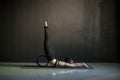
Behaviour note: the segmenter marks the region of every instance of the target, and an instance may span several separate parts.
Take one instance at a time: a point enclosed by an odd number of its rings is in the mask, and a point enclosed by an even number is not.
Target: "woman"
[[[84,63],[73,63],[73,60],[70,58],[66,58],[66,60],[64,61],[59,61],[56,59],[55,58],[55,54],[53,50],[51,49],[48,38],[48,28],[47,21],[45,21],[44,32],[44,50],[47,57],[47,58],[52,66],[59,67],[70,67],[74,68],[79,67],[84,67],[89,68],[89,66]]]

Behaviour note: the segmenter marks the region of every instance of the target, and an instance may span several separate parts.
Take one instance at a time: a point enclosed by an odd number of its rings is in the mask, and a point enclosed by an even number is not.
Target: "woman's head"
[[[73,63],[73,62],[72,58],[68,57],[66,57],[64,61],[68,63]]]

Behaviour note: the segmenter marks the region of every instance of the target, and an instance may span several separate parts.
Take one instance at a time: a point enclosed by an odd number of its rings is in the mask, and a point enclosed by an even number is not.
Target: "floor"
[[[26,65],[30,66],[28,65],[37,65],[34,63],[6,63],[0,62],[0,80],[120,80],[120,64],[118,63],[86,63],[90,65],[95,69],[64,69],[62,68],[63,69],[57,68],[39,68],[25,67],[21,67],[25,65]]]

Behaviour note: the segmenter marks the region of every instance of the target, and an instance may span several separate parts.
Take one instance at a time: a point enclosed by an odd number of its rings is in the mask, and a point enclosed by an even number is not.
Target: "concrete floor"
[[[63,69],[57,68],[59,69],[55,68],[38,68],[26,67],[22,67],[20,66],[29,65],[37,65],[34,63],[2,63],[1,61],[0,66],[0,80],[120,80],[120,64],[116,63],[86,63],[89,64],[95,69]]]

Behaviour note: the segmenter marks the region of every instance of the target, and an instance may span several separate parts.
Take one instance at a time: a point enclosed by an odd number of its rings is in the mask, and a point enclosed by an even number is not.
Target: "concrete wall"
[[[115,5],[116,7],[114,0],[61,0],[15,0],[11,1],[7,0],[9,1],[1,1],[1,11],[0,15],[1,19],[0,23],[1,29],[0,30],[1,36],[1,38],[0,45],[1,43],[0,61],[35,61],[38,56],[44,53],[43,48],[43,29],[44,23],[43,25],[44,20],[48,20],[49,30],[49,38],[53,49],[56,53],[56,57],[60,60],[64,59],[66,55],[67,56],[71,56],[76,61],[84,61],[89,62],[94,61],[92,62],[101,61],[118,61],[117,44],[117,34],[115,16],[116,15],[115,10],[116,10]]]

